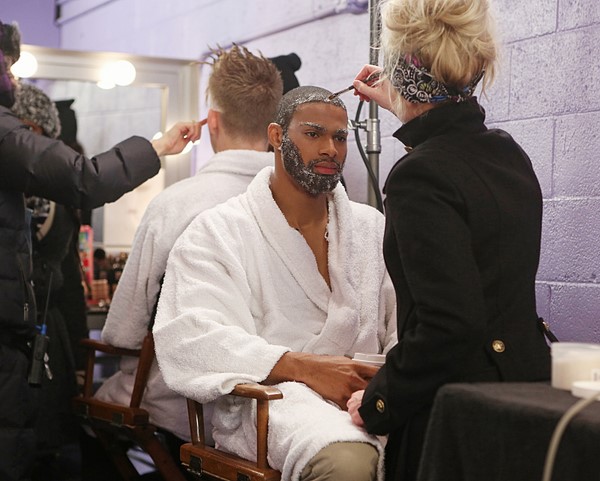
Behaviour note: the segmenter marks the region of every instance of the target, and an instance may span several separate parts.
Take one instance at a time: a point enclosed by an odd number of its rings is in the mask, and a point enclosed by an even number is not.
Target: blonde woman
[[[386,479],[408,481],[416,479],[420,454],[430,408],[438,388],[447,382],[496,381],[534,381],[550,379],[550,354],[537,316],[534,283],[539,260],[542,206],[540,187],[528,156],[506,132],[485,127],[485,114],[473,94],[479,82],[486,86],[493,77],[497,49],[487,0],[389,0],[382,8],[383,75],[379,84],[370,86],[357,79],[354,84],[358,95],[393,112],[403,124],[394,136],[404,144],[408,153],[394,165],[385,184],[386,203],[385,260],[397,294],[399,344],[388,353],[386,362],[366,390],[355,393],[347,404],[354,422],[375,434],[390,434],[386,455]],[[365,66],[356,77],[361,80],[378,69],[373,66]]]

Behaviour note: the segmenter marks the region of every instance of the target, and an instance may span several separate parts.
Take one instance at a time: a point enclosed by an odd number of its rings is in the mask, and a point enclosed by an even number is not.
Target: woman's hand
[[[388,79],[381,79],[374,82],[365,83],[364,80],[374,73],[382,72],[382,68],[374,65],[365,65],[358,73],[353,83],[355,89],[354,94],[359,96],[360,100],[367,101],[373,100],[380,106],[385,109],[391,111],[398,94]]]
[[[194,142],[201,138],[201,127],[207,122],[207,118],[198,122],[178,122],[161,137],[151,142],[153,147],[159,156],[177,154],[181,152],[189,142]]]
[[[353,393],[347,402],[348,413],[349,413],[354,424],[360,427],[364,427],[364,422],[358,410],[362,404],[362,400],[365,390],[361,390]]]

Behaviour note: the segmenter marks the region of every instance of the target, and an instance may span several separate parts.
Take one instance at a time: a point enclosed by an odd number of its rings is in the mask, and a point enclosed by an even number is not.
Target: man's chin
[[[334,174],[317,174],[315,171],[315,177],[320,180],[309,182],[301,182],[299,183],[306,192],[312,196],[317,196],[323,194],[330,194],[336,187],[341,179],[341,175],[337,172]]]

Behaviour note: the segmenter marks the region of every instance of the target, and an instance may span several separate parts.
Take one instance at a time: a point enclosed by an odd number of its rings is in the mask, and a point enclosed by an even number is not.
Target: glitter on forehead
[[[286,93],[279,104],[279,109],[275,118],[275,123],[281,125],[284,131],[286,131],[293,115],[299,106],[306,104],[311,103],[324,103],[333,105],[346,111],[345,104],[337,97],[329,99],[331,92],[323,88],[312,86],[301,86]]]

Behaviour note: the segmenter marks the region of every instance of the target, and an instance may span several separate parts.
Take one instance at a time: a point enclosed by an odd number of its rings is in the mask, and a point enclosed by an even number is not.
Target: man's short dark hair
[[[300,86],[290,91],[283,96],[279,105],[277,113],[274,122],[278,124],[282,127],[284,133],[287,132],[288,127],[295,112],[299,106],[308,103],[313,103],[317,102],[330,104],[346,110],[345,104],[337,97],[329,99],[332,92],[320,87],[312,86]]]

